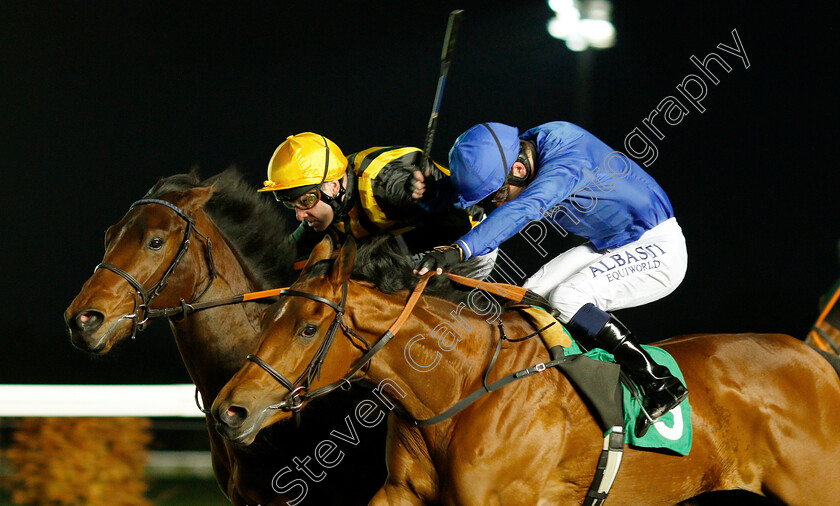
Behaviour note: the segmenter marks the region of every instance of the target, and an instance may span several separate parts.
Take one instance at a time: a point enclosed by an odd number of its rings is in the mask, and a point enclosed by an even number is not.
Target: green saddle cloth
[[[692,442],[691,407],[688,398],[675,408],[661,417],[647,432],[642,438],[636,438],[635,433],[635,423],[640,410],[639,403],[622,382],[622,398],[625,428],[625,443],[636,447],[662,449],[666,449],[681,455],[688,455]],[[676,362],[671,355],[661,348],[645,345],[641,345],[649,353],[655,362],[668,368],[672,374],[685,384],[684,378]],[[613,356],[602,349],[596,348],[582,355],[597,361],[615,363]],[[569,348],[564,349],[565,356],[581,355],[582,351],[574,342]]]

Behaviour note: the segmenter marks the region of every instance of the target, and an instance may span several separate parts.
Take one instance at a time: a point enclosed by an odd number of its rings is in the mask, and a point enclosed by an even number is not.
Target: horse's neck
[[[367,379],[379,386],[379,391],[401,405],[415,419],[429,418],[443,412],[481,386],[483,377],[491,361],[500,334],[497,325],[474,313],[469,309],[441,299],[424,297],[413,311],[412,316],[394,338],[373,358]],[[505,343],[487,383],[548,358],[538,337],[522,343]],[[374,319],[381,323],[371,323],[370,314],[365,315],[353,311],[354,304],[348,302],[348,314],[357,330],[361,330],[373,340],[377,340],[403,309],[406,299],[405,294],[385,295],[377,293],[377,297],[386,297],[392,303]],[[506,334],[510,337],[521,337],[531,332],[531,327],[515,314],[503,315]],[[365,304],[357,303],[359,308],[364,308]],[[387,320],[383,327],[381,319]]]
[[[257,343],[259,314],[262,308],[259,304],[248,303],[223,306],[199,311],[180,321],[172,322],[171,326],[183,360],[191,377],[207,402],[211,402],[221,388],[243,364],[245,356],[255,348]],[[197,226],[211,241],[217,277],[201,298],[203,302],[261,289],[250,272],[243,267],[240,259],[224,236],[203,212],[196,215]],[[193,252],[195,264],[207,266],[203,241],[197,240],[202,245]],[[198,297],[204,289],[207,279],[197,282],[192,297]]]

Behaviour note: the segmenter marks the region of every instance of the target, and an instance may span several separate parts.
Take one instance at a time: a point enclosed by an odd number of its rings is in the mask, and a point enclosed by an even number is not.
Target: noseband
[[[309,391],[314,380],[320,377],[321,367],[334,341],[338,328],[341,327],[345,334],[349,332],[349,328],[344,323],[342,319],[345,309],[347,294],[347,283],[342,284],[342,297],[341,302],[337,304],[325,298],[312,294],[289,289],[280,290],[280,295],[304,297],[327,305],[335,311],[335,316],[326,334],[313,358],[298,378],[293,382],[280,373],[259,357],[251,353],[245,358],[254,362],[265,370],[275,379],[290,391],[286,399],[277,404],[268,407],[272,409],[281,409],[294,412],[297,416],[305,401],[317,396],[324,395],[343,383],[342,381],[320,394],[321,388],[311,393]]]
[[[142,205],[155,204],[164,206],[173,211],[186,222],[186,227],[181,245],[169,266],[159,281],[148,290],[128,272],[112,264],[103,262],[96,266],[94,273],[100,269],[110,270],[125,279],[136,291],[134,312],[120,316],[120,319],[133,319],[131,339],[135,338],[137,332],[144,330],[150,320],[162,316],[167,316],[167,313],[149,308],[152,302],[168,284],[168,280],[189,248],[191,234],[194,232],[203,239],[206,244],[206,255],[210,273],[210,279],[206,287],[195,300],[199,300],[209,289],[216,277],[216,270],[212,253],[212,245],[210,240],[195,227],[194,219],[186,214],[183,210],[171,203],[160,199],[143,199],[135,202],[130,206],[129,210]],[[184,308],[189,305],[181,298],[181,304]]]
[[[398,318],[372,348],[365,339],[343,322],[347,297],[348,284],[345,280],[342,286],[342,297],[340,303],[336,304],[328,299],[310,293],[287,289],[281,290],[280,294],[285,295],[302,297],[326,304],[336,311],[336,315],[328,330],[327,334],[313,358],[296,381],[292,382],[255,354],[249,354],[246,358],[259,366],[290,391],[282,402],[268,406],[267,409],[277,409],[293,412],[299,425],[299,412],[306,401],[325,395],[338,388],[348,389],[352,382],[362,380],[367,374],[354,378],[357,373],[370,363],[371,359],[394,337],[408,317],[419,299],[434,271],[424,276],[417,285]],[[320,378],[320,370],[324,360],[334,341],[339,326],[352,343],[354,337],[364,343],[365,353],[348,372],[339,380],[310,392],[311,384],[315,378]]]

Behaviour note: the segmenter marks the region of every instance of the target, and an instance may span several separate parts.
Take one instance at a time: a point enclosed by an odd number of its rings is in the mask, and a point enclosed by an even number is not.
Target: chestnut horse
[[[106,250],[103,261],[64,313],[73,345],[81,350],[101,355],[142,327],[146,307],[138,307],[138,302],[148,303],[148,297],[154,297],[151,309],[179,306],[180,302],[209,301],[249,292],[288,285],[295,277],[291,267],[294,253],[284,239],[292,224],[272,204],[259,197],[237,172],[229,170],[200,183],[196,174],[182,174],[163,179],[116,224],[106,232]],[[243,363],[246,355],[256,348],[260,315],[265,306],[253,302],[198,311],[185,318],[170,318],[170,325],[188,373],[208,405]],[[214,472],[221,487],[234,504],[267,504],[273,499],[281,501],[272,487],[273,476],[294,453],[309,451],[309,445],[291,425],[262,432],[257,444],[249,449],[222,439],[215,429],[215,423],[209,415],[205,418],[209,429]],[[319,497],[320,503],[343,504],[348,495],[324,487]],[[321,433],[334,427],[325,420],[315,417],[305,420],[302,428]],[[132,276],[146,296],[140,297],[138,287],[111,267]],[[180,254],[185,239],[189,239],[189,246]],[[367,488],[375,490],[377,483],[370,483]],[[379,452],[381,447],[362,450]]]
[[[354,369],[408,416],[422,420],[439,414],[481,386],[500,332],[481,315],[440,297],[422,296],[400,331],[363,368],[359,362],[368,344],[378,342],[406,305],[407,292],[382,293],[369,282],[350,279],[355,253],[352,241],[335,251],[327,238],[315,248],[301,276],[286,295],[264,314],[258,351],[219,393],[211,410],[225,438],[249,444],[261,428],[293,416],[318,391],[328,390]],[[693,445],[688,456],[628,447],[607,504],[669,505],[714,490],[741,489],[768,496],[786,504],[836,504],[840,499],[840,439],[835,435],[840,422],[840,380],[830,365],[812,348],[787,335],[727,334],[686,336],[660,343],[679,363],[691,394]],[[453,417],[435,425],[417,427],[404,417],[390,413],[387,453],[388,477],[370,504],[426,504],[489,505],[581,504],[595,473],[604,435],[568,380],[553,368],[489,393]],[[536,339],[504,344],[488,382],[549,359],[546,348]],[[517,314],[503,313],[501,318],[510,339],[533,332]],[[466,330],[463,339],[434,334],[441,321]],[[356,413],[359,423],[376,419],[378,414],[370,404]],[[336,461],[329,448],[320,455],[324,464]],[[331,348],[324,344],[332,332]],[[311,384],[295,381],[309,377]]]

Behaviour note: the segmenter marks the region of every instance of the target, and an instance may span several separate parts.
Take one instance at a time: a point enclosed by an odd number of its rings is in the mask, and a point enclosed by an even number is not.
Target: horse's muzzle
[[[253,441],[254,426],[253,421],[249,419],[249,411],[245,407],[234,405],[222,406],[212,410],[212,414],[217,423],[216,427],[217,431],[221,436],[230,441],[247,445]]]
[[[83,351],[91,353],[101,353],[107,346],[107,340],[102,338],[94,341],[93,336],[101,329],[106,318],[104,313],[94,308],[87,308],[72,314],[65,310],[64,316],[65,322],[70,334],[71,343],[77,348]]]
[[[67,325],[71,332],[77,332],[83,337],[87,337],[101,327],[105,319],[104,313],[94,308],[87,308],[78,312],[72,316],[65,311],[64,318]]]

